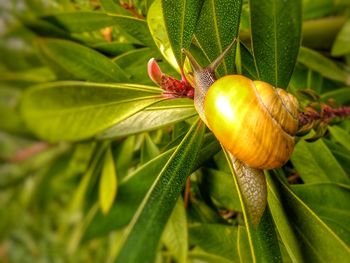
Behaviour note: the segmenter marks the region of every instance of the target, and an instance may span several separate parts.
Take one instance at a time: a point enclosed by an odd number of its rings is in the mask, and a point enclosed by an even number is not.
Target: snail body
[[[183,50],[189,60],[193,70],[195,88],[194,103],[199,115],[223,146],[230,154],[231,162],[234,169],[238,183],[253,223],[258,224],[265,209],[267,198],[266,182],[262,169],[274,169],[282,166],[290,159],[294,146],[295,135],[298,129],[298,103],[294,96],[282,89],[276,88],[264,81],[254,81],[241,75],[227,75],[217,79],[214,72],[234,44],[235,40],[224,50],[225,51],[206,68],[202,68],[188,51]]]

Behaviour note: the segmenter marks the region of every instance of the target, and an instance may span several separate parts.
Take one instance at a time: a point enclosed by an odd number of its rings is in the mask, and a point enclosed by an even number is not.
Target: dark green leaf
[[[65,40],[53,39],[42,39],[38,42],[39,44],[40,50],[44,57],[53,62],[57,66],[76,77],[76,78],[90,81],[105,82],[121,82],[126,81],[127,77],[122,69],[116,64],[106,57],[94,50],[73,42]]]
[[[140,206],[127,230],[118,256],[115,262],[120,262],[125,263],[130,262],[153,262],[156,252],[157,247],[160,236],[182,189],[185,183],[187,177],[191,172],[201,145],[201,141],[204,134],[205,126],[202,122],[196,122],[173,154],[165,166],[143,201]],[[143,245],[147,243],[147,246]]]
[[[322,94],[321,97],[322,101],[326,102],[330,99],[334,100],[337,104],[342,105],[343,105],[350,102],[350,90],[347,86],[346,88],[342,88],[327,92]]]
[[[235,36],[237,38],[240,19],[242,0],[205,0],[202,9],[195,33],[196,39],[201,49],[203,49],[205,55],[208,61],[213,61],[232,41]],[[219,66],[218,71],[221,75],[233,73],[235,48],[233,48],[229,55],[227,55],[223,63]]]
[[[301,0],[291,1],[270,0],[264,1],[254,0],[250,0],[252,41],[253,51],[256,63],[259,79],[267,82],[277,87],[286,88],[290,80],[296,61],[299,49],[301,38],[301,25],[302,21],[301,14]]]
[[[79,140],[90,137],[103,130],[125,119],[146,107],[162,99],[159,95],[159,89],[146,86],[115,84],[99,84],[80,82],[55,82],[36,86],[26,91],[23,98],[21,106],[22,114],[29,128],[39,136],[51,141],[66,140]]]
[[[172,49],[177,60],[179,66],[182,66],[185,58],[181,51],[181,48],[189,49],[196,24],[203,2],[202,0],[194,0],[190,1],[182,0],[175,1],[169,0],[162,0],[162,11],[167,31],[168,36]]]

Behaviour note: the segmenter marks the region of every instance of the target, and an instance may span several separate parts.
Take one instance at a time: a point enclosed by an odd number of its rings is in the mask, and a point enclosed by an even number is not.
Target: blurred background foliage
[[[0,262],[113,262],[119,249],[123,233],[145,196],[175,150],[182,149],[179,144],[196,119],[192,101],[188,99],[165,101],[159,100],[160,89],[141,85],[154,85],[147,75],[147,61],[152,57],[156,57],[164,73],[180,78],[179,69],[163,29],[160,1],[144,0],[12,0],[0,2]],[[350,257],[350,194],[349,190],[350,158],[350,121],[337,119],[329,125],[319,127],[299,140],[290,162],[282,169],[267,173],[269,188],[269,202],[280,251],[271,253],[285,262],[346,262]],[[179,199],[164,230],[159,244],[156,253],[156,262],[254,262],[250,250],[249,235],[245,229],[241,206],[233,180],[220,147],[211,134],[207,132],[196,164],[185,166],[192,172],[189,199]],[[302,45],[288,89],[297,96],[302,106],[327,104],[337,108],[349,104],[350,100],[350,3],[346,0],[303,0],[302,5]],[[95,109],[71,120],[65,115],[56,123],[49,120],[58,117],[66,106],[109,105],[116,101],[120,104],[114,109]],[[239,32],[240,40],[250,49],[249,4],[243,1]],[[86,81],[99,83],[95,91]],[[117,120],[112,115],[117,112],[124,116]],[[52,86],[62,88],[61,92],[53,92]],[[60,84],[62,80],[83,81]],[[249,63],[243,60],[243,72]],[[134,83],[120,85],[107,83]],[[39,106],[48,110],[37,111]]]

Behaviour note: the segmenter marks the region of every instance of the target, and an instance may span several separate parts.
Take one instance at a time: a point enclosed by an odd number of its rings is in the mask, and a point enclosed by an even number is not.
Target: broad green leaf
[[[160,236],[167,221],[183,188],[187,177],[192,171],[200,148],[205,129],[205,125],[201,122],[197,120],[170,158],[159,175],[147,194],[137,211],[125,234],[125,239],[123,240],[121,249],[115,262],[120,262],[125,263],[130,262],[151,262],[154,260]],[[147,243],[147,246],[143,245]]]
[[[117,179],[114,160],[112,152],[110,148],[111,147],[109,147],[105,154],[99,185],[99,202],[101,209],[104,214],[107,214],[112,206],[112,205],[117,194]]]
[[[345,172],[334,157],[331,152],[322,139],[320,139],[314,142],[307,142],[303,140],[300,140],[295,147],[294,151],[291,157],[291,160],[294,166],[305,183],[332,182],[344,183],[346,184],[350,182],[349,178]]]
[[[165,24],[161,2],[161,0],[155,0],[149,9],[147,16],[147,21],[149,29],[156,45],[163,56],[171,66],[179,72],[181,71],[178,64],[173,50],[170,43]]]
[[[269,0],[265,1],[253,0],[249,0],[250,8],[252,43],[254,56],[256,63],[259,79],[268,82],[276,87],[287,88],[289,82],[294,69],[299,49],[301,38],[301,22],[302,24],[301,0],[291,1]]]
[[[347,86],[346,88],[342,88],[331,91],[321,94],[321,97],[322,101],[326,102],[330,99],[333,99],[337,104],[342,105],[349,104],[350,100],[350,90]]]
[[[350,134],[348,133],[344,130],[338,126],[334,126],[336,125],[332,126],[329,126],[328,129],[330,132],[332,136],[335,140],[337,142],[342,145],[347,149],[350,151]]]
[[[159,95],[159,89],[151,87],[138,85],[116,84],[100,84],[81,82],[55,82],[35,86],[26,91],[22,99],[21,108],[22,115],[26,123],[31,130],[40,137],[51,141],[70,140],[79,140],[91,137],[105,129],[127,118],[148,106],[163,99]]]
[[[188,234],[186,213],[183,200],[179,198],[164,229],[162,236],[162,240],[165,245],[170,252],[177,261],[178,262],[186,262],[188,251]]]
[[[323,184],[318,184],[296,185],[292,186],[292,189],[300,199],[314,211],[320,219],[326,223],[337,235],[349,245],[350,245],[350,230],[348,222],[350,217],[350,203],[346,200],[350,200],[350,188],[344,185],[328,183],[321,183]]]
[[[344,55],[350,53],[350,20],[347,20],[347,21],[337,35],[336,39],[333,44],[331,52],[333,56],[339,56]]]
[[[201,225],[196,225],[189,228],[190,242],[191,245],[199,246],[203,250],[208,253],[213,254],[224,257],[233,261],[237,259],[238,255],[237,248],[237,228],[231,225],[213,224],[199,224]]]
[[[321,219],[316,213],[312,210],[290,189],[288,185],[276,176],[271,177],[280,194],[281,202],[283,205],[284,211],[289,222],[293,228],[297,237],[299,245],[302,249],[302,251],[304,262],[342,262],[350,256],[350,252],[349,248]]]
[[[44,57],[53,62],[57,66],[75,76],[76,78],[84,80],[100,82],[122,82],[127,80],[125,73],[119,66],[106,57],[94,50],[70,41],[57,39],[41,39],[38,41],[40,50]]]
[[[182,66],[184,63],[185,57],[183,53],[181,52],[181,48],[189,49],[196,24],[203,2],[202,0],[194,0],[190,1],[182,0],[177,1],[167,0],[162,0],[162,10],[163,18],[165,22],[167,33],[172,49],[176,58],[178,65]]]
[[[231,174],[226,173],[218,170],[210,169],[204,169],[203,172],[203,178],[205,185],[205,190],[209,193],[212,200],[216,205],[224,209],[227,209],[235,211],[241,211],[241,208],[236,188],[235,189],[234,181]]]
[[[176,99],[172,100],[168,100],[154,104],[139,112],[129,118],[106,130],[97,137],[101,139],[112,138],[116,138],[126,136],[137,133],[156,129],[173,124],[197,115],[193,105],[193,101],[186,99]]]
[[[284,204],[282,203],[282,199],[279,190],[272,179],[270,173],[264,173],[266,174],[268,190],[268,204],[270,208],[273,220],[278,232],[285,247],[289,256],[293,262],[303,262],[303,257],[301,247],[299,246],[299,242],[293,228],[290,224],[289,218],[287,216],[284,210]]]
[[[251,256],[253,262],[282,262],[282,258],[281,253],[279,247],[277,235],[269,207],[269,206],[266,207],[263,215],[260,220],[259,224],[257,226],[252,223],[251,219],[248,214],[248,208],[244,202],[240,187],[238,182],[236,176],[234,169],[231,162],[231,158],[227,154],[225,150],[226,158],[229,163],[232,175],[234,179],[235,184],[242,209],[245,224],[248,238]]]
[[[241,0],[205,0],[202,9],[195,33],[195,37],[200,48],[203,49],[205,56],[208,61],[212,61],[231,43],[234,38],[238,36],[238,30],[239,26],[242,2]],[[225,58],[223,62],[218,68],[218,71],[221,75],[233,73],[235,48],[233,48],[231,52]]]
[[[310,49],[301,46],[298,58],[298,62],[303,64],[315,71],[320,73],[323,76],[330,79],[342,82],[350,86],[350,73],[348,73],[342,69],[333,61],[325,57],[319,53]]]
[[[335,1],[331,0],[320,0],[316,1],[310,0],[303,0],[303,17],[306,21],[307,20],[329,16],[337,12],[344,10],[344,8],[349,7],[350,7],[350,4],[348,0],[339,0]]]

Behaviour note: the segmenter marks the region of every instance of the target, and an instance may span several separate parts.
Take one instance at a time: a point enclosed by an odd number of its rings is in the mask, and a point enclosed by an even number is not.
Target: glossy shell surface
[[[241,75],[228,75],[216,80],[209,89],[204,102],[204,113],[209,127],[214,134],[227,150],[237,158],[252,167],[262,169],[271,169],[280,167],[285,164],[290,157],[295,143],[294,136],[298,128],[297,113],[298,115],[298,106],[297,101],[292,95],[281,89],[277,89],[267,83],[260,81],[253,81]]]

